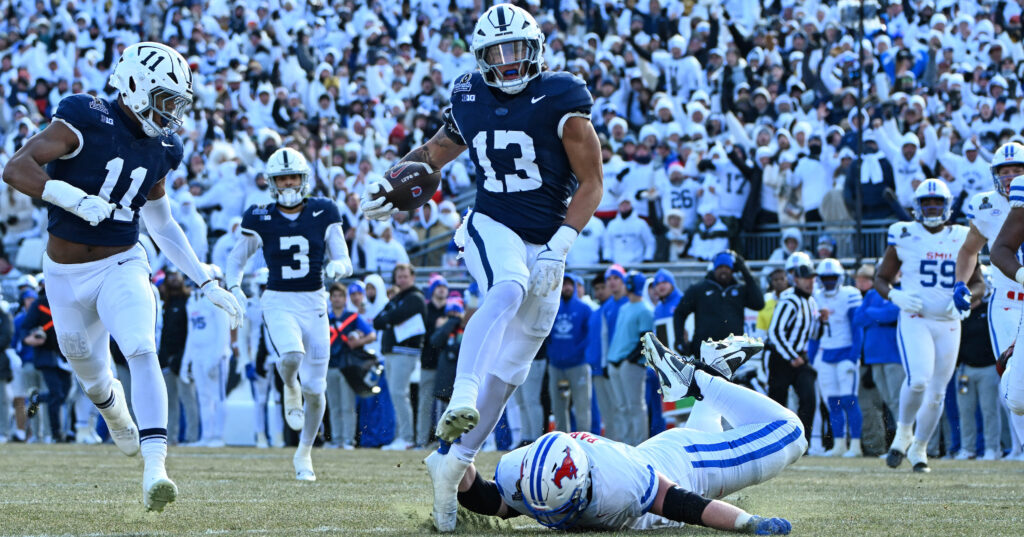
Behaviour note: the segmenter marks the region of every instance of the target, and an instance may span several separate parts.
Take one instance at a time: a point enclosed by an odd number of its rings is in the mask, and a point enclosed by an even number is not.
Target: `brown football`
[[[384,192],[374,197],[382,196],[396,208],[403,211],[414,210],[426,204],[439,187],[441,176],[439,171],[433,171],[429,165],[419,162],[410,161],[400,163],[387,170],[384,174]]]

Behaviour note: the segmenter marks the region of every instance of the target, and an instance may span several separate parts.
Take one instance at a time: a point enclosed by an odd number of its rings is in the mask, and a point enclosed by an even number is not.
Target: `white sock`
[[[297,352],[288,352],[283,355],[277,365],[278,371],[284,384],[291,386],[298,382],[298,371],[303,359],[303,353]]]
[[[162,470],[165,468],[165,460],[167,453],[167,447],[166,436],[162,439],[158,438],[150,437],[141,442],[140,450],[144,463],[146,469],[155,468]]]
[[[916,420],[918,412],[924,400],[925,394],[925,390],[914,390],[905,382],[901,388],[900,395],[898,423],[912,423]]]
[[[141,444],[144,449],[151,438],[163,446],[161,451],[166,454],[168,401],[165,383],[156,353],[146,353],[127,358],[132,382],[132,405],[137,421]]]
[[[300,434],[299,444],[311,447],[319,431],[320,425],[322,423],[326,405],[326,399],[324,394],[304,393],[304,424]]]
[[[465,407],[475,407],[481,382],[489,374],[491,364],[502,347],[502,341],[509,324],[515,316],[524,298],[524,290],[518,283],[507,281],[498,283],[488,291],[481,305],[468,322],[464,333],[457,363],[456,377],[453,387],[453,393],[448,408]]]

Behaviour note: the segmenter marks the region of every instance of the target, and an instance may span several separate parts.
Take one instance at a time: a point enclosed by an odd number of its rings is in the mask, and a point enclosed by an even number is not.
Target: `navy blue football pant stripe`
[[[473,224],[476,213],[470,215],[468,226],[468,231],[476,247],[487,278],[487,288],[490,289],[493,285],[494,278],[492,269],[488,259],[483,239],[479,232]]]

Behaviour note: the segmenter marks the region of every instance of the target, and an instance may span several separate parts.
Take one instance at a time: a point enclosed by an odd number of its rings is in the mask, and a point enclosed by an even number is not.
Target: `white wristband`
[[[550,239],[547,244],[552,251],[556,252],[565,257],[574,242],[578,236],[578,232],[572,227],[564,223]]]
[[[1024,285],[1024,267],[1020,267],[1015,274],[1015,278],[1014,279],[1019,283],[1023,285]]]
[[[63,181],[51,179],[45,182],[41,198],[70,212],[74,212],[81,200],[87,196],[87,193],[75,186]]]

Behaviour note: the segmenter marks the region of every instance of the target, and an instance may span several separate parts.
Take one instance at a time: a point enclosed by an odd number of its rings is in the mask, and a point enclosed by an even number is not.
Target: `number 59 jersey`
[[[48,231],[55,236],[76,243],[99,246],[122,246],[135,244],[139,238],[138,211],[145,203],[153,185],[180,164],[183,154],[182,143],[177,134],[149,138],[122,109],[116,100],[94,98],[86,94],[74,94],[61,100],[52,120],[66,125],[78,138],[78,147],[72,152],[48,164],[47,173],[52,178],[63,181],[117,205],[112,215],[95,226],[59,207],[48,204]]]
[[[589,118],[593,100],[583,81],[569,73],[543,72],[518,94],[508,95],[487,86],[478,72],[466,74],[456,80],[452,92],[450,113],[444,114],[448,133],[459,133],[468,147],[477,171],[477,192],[474,210],[508,227],[528,243],[545,244],[564,221],[569,201],[578,185],[561,140],[562,130],[567,119],[574,116]]]
[[[920,222],[899,222],[889,226],[888,237],[888,244],[894,247],[901,264],[901,288],[922,300],[923,306],[921,315],[927,319],[940,320],[953,320],[958,318],[955,312],[949,309],[952,299],[952,293],[955,282],[956,257],[967,236],[968,228],[961,225],[951,225],[934,234],[927,231]]]
[[[243,233],[258,236],[269,273],[267,289],[274,291],[317,291],[323,288],[322,268],[326,252],[326,233],[329,226],[342,221],[337,205],[325,198],[306,198],[305,205],[295,219],[290,218],[279,211],[275,204],[250,206],[243,214],[241,227]]]

